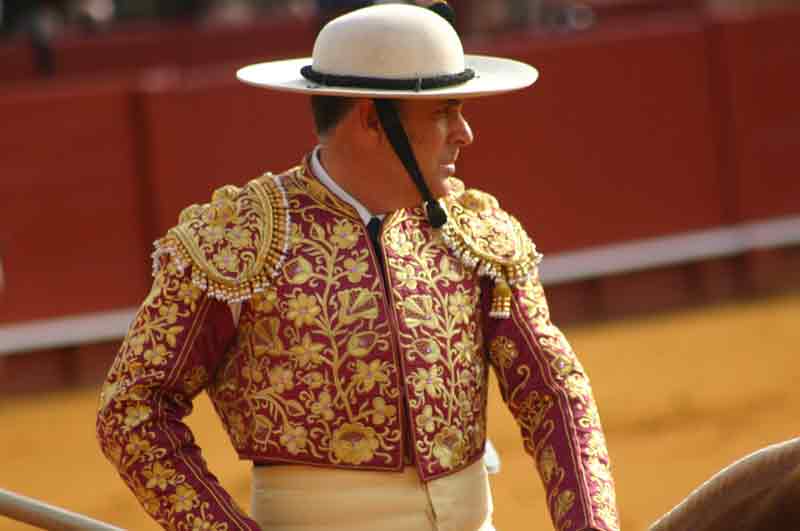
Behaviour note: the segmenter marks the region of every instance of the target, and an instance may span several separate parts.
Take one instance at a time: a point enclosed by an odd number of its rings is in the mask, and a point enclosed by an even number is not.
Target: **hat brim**
[[[353,97],[420,99],[436,99],[449,98],[458,99],[491,95],[524,88],[533,84],[538,79],[538,71],[530,65],[509,59],[477,55],[465,55],[465,66],[474,70],[475,77],[464,83],[449,87],[418,91],[326,86],[320,85],[302,77],[300,71],[303,66],[313,64],[310,57],[253,64],[239,69],[236,75],[239,80],[250,85],[277,90],[308,94]]]

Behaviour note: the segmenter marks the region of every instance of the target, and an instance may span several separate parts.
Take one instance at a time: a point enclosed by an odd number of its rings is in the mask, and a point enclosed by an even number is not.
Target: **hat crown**
[[[415,6],[400,4],[384,4],[358,10],[332,20],[320,32],[313,47],[313,70],[325,74],[367,77],[383,79],[403,79],[424,78],[464,72],[465,68],[463,47],[455,30],[444,18],[430,10]]]

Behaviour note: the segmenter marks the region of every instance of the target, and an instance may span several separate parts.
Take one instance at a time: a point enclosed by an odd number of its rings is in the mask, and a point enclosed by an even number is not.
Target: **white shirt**
[[[350,205],[355,209],[365,225],[368,224],[371,218],[376,217],[382,220],[386,216],[382,214],[372,214],[364,205],[342,188],[333,179],[326,171],[319,160],[319,154],[321,146],[317,145],[314,149],[311,155],[310,162],[311,169],[320,182],[341,200]]]

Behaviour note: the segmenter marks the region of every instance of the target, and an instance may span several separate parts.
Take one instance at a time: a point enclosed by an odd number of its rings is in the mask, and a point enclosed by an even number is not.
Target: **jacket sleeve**
[[[147,512],[165,529],[230,531],[259,529],[258,525],[241,510],[209,471],[190,430],[182,420],[192,410],[192,399],[205,387],[234,335],[235,328],[228,305],[208,297],[192,283],[189,268],[182,270],[171,259],[157,272],[152,290],[138,311],[104,384],[101,395],[96,427],[101,448]]]
[[[604,435],[588,377],[564,335],[551,323],[548,308],[538,274],[534,271],[532,278],[511,289],[510,317],[506,318],[487,317],[486,338],[490,359],[498,379],[502,395],[521,430],[525,449],[533,457],[547,494],[547,502],[554,528],[560,531],[579,531],[591,529],[610,531],[619,529],[614,487]],[[487,301],[485,315],[489,314]]]

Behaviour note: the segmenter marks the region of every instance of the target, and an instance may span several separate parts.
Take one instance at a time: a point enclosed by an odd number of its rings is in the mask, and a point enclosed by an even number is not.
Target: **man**
[[[554,527],[559,530],[618,529],[615,500],[605,443],[588,379],[566,340],[551,323],[536,269],[540,256],[520,225],[488,194],[468,189],[452,177],[460,149],[472,143],[473,134],[462,114],[463,100],[532,85],[537,72],[528,65],[497,58],[465,56],[458,36],[446,20],[427,8],[392,4],[364,8],[329,22],[316,39],[312,58],[251,65],[239,71],[239,79],[255,85],[310,94],[321,144],[295,169],[215,191],[210,204],[185,209],[178,225],[156,243],[154,286],[138,314],[103,387],[97,427],[100,445],[148,512],[168,529],[491,531],[491,499],[482,457],[486,438],[487,370],[492,365],[544,484]],[[206,389],[240,457],[254,462],[252,516],[244,515],[210,473],[181,418],[190,411],[192,398]]]

